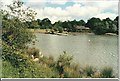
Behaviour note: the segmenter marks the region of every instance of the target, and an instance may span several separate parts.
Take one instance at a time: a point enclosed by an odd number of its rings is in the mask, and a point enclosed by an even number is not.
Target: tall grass
[[[101,71],[101,77],[104,78],[114,78],[113,73],[113,69],[110,67],[104,67]]]
[[[84,76],[85,76],[89,78],[89,77],[93,77],[95,72],[95,68],[94,68],[91,66],[86,66],[83,68]]]

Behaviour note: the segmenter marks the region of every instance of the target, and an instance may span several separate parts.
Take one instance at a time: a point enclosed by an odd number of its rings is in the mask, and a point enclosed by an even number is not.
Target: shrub
[[[59,59],[58,59],[57,63],[61,62],[63,66],[70,66],[71,62],[72,64],[73,56],[68,55],[65,50],[64,53],[65,54],[60,55]]]
[[[32,54],[35,58],[39,58],[39,49],[33,48],[29,48],[27,51],[27,52],[31,58]]]
[[[63,28],[61,27],[58,28],[59,33],[62,33],[63,32]]]
[[[60,55],[60,56],[57,62],[57,66],[56,67],[59,73],[61,79],[61,77],[64,77],[63,73],[64,75],[64,71],[65,67],[69,67],[73,58],[73,57],[68,55],[65,50],[64,53],[65,54]]]

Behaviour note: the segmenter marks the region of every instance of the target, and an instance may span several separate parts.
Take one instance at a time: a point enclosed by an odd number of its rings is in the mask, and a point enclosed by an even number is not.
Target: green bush
[[[58,28],[59,33],[62,33],[63,32],[63,28],[61,27]]]

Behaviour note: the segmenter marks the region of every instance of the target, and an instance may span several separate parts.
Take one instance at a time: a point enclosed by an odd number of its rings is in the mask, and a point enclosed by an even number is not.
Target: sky
[[[30,8],[37,12],[36,19],[41,19],[41,20],[45,18],[49,18],[51,21],[53,23],[60,20],[60,21],[75,20],[80,20],[82,19],[86,21],[91,18],[94,17],[101,18],[99,19],[104,19],[108,17],[112,19],[112,20],[115,19],[115,18],[118,14],[118,1],[120,0],[21,0],[24,2],[24,6],[27,7],[32,7]],[[11,0],[3,0],[1,1],[5,4],[9,4],[13,1]]]

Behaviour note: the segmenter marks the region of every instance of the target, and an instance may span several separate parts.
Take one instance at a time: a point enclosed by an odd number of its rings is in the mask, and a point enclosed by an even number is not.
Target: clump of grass
[[[54,67],[55,65],[54,57],[50,55],[48,58],[48,64],[50,67]]]
[[[95,71],[93,78],[101,78],[101,74],[99,70]]]
[[[114,77],[113,74],[113,69],[110,67],[104,67],[101,71],[101,77],[104,78],[113,78]]]
[[[93,77],[95,72],[95,68],[94,68],[91,66],[86,66],[84,69],[85,76],[88,77]]]
[[[64,77],[67,78],[80,78],[80,76],[79,69],[75,69],[75,66],[77,66],[76,64],[73,68],[73,66],[69,67],[64,67]]]
[[[41,63],[49,66],[50,67],[54,67],[55,65],[54,57],[50,55],[49,57],[45,56],[41,57],[43,58],[39,57],[39,63]]]
[[[80,69],[80,65],[78,63],[73,65],[72,64],[72,68],[77,71],[81,70]]]

